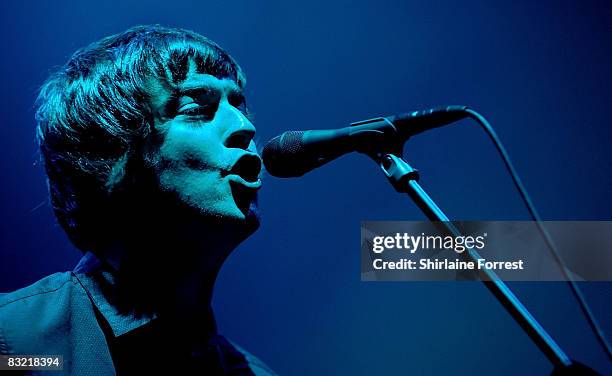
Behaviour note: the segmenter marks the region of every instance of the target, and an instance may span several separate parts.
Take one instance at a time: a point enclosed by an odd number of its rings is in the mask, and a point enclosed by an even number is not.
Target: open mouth
[[[245,154],[237,161],[228,173],[228,176],[234,199],[239,209],[246,215],[250,210],[251,206],[257,199],[257,190],[261,187],[262,183],[259,177],[261,171],[262,165],[261,159],[257,155],[249,154]]]
[[[260,184],[259,175],[261,171],[262,165],[261,159],[257,156],[253,154],[246,154],[241,157],[238,160],[234,165],[229,172],[230,175],[236,175],[246,182],[249,186],[258,183]]]

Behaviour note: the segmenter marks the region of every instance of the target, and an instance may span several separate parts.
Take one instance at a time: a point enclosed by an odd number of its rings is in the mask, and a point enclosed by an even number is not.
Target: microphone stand
[[[596,372],[578,362],[573,361],[553,339],[495,272],[490,269],[484,268],[479,270],[478,274],[481,280],[489,290],[522,328],[555,367],[551,375],[557,376],[564,375],[597,375]],[[419,176],[418,171],[413,168],[403,159],[394,154],[386,153],[367,153],[380,167],[398,193],[406,193],[424,213],[430,221],[435,222],[445,231],[454,236],[460,236],[461,232],[457,228],[418,183]],[[475,262],[481,257],[476,250],[472,248],[462,253],[463,256]]]

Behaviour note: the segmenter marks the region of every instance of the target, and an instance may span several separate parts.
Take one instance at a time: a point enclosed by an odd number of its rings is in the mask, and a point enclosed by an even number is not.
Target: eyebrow
[[[203,86],[193,87],[189,87],[177,90],[176,95],[177,98],[183,96],[188,96],[194,98],[199,97],[205,94],[207,94],[213,91],[214,90],[210,87],[206,85],[201,85]]]
[[[212,91],[227,91],[232,94],[242,94],[242,89],[233,80],[227,79],[221,80],[213,83],[211,79],[204,79],[206,80],[201,80],[186,82],[182,85],[179,85],[173,94],[173,98],[177,99],[181,96],[197,97]],[[222,85],[218,85],[219,82]]]

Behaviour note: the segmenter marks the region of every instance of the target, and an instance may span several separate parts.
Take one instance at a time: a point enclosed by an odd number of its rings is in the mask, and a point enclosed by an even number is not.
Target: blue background
[[[136,24],[156,23],[193,29],[222,44],[240,63],[248,75],[248,93],[261,144],[283,130],[340,127],[352,121],[444,104],[466,104],[484,113],[498,130],[545,220],[612,219],[609,116],[612,82],[610,60],[612,6],[609,1],[343,1],[264,2],[220,1],[1,2],[0,31],[2,38],[1,80],[0,193],[0,292],[16,289],[55,271],[70,270],[79,257],[53,219],[34,139],[33,103],[38,88],[53,68],[64,63],[75,49]],[[349,155],[300,179],[284,180],[266,177],[260,200],[264,218],[262,228],[230,257],[218,280],[214,304],[221,332],[260,357],[280,374],[303,375],[326,374],[547,374],[552,367],[481,283],[360,283],[359,234],[361,220],[420,220],[424,217],[407,198],[395,193],[374,165],[362,155]],[[422,184],[452,219],[526,219],[526,213],[492,146],[475,124],[467,121],[414,138],[407,143],[406,158],[422,172]],[[566,286],[560,283],[512,283],[512,287],[555,338],[574,357],[610,375],[612,368],[596,343]],[[612,284],[590,283],[581,286],[608,335],[612,332]]]

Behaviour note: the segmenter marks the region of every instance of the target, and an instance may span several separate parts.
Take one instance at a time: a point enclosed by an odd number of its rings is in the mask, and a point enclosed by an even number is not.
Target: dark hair
[[[238,64],[219,45],[196,33],[181,29],[153,25],[133,27],[122,33],[107,37],[75,52],[68,62],[48,78],[41,89],[37,101],[37,136],[47,175],[51,204],[59,222],[75,246],[83,251],[93,249],[99,236],[99,218],[105,217],[109,198],[114,188],[126,178],[125,166],[138,149],[138,145],[151,134],[153,127],[148,102],[147,82],[152,78],[173,87],[186,77],[191,62],[195,63],[198,72],[234,80],[242,88],[246,81]]]

